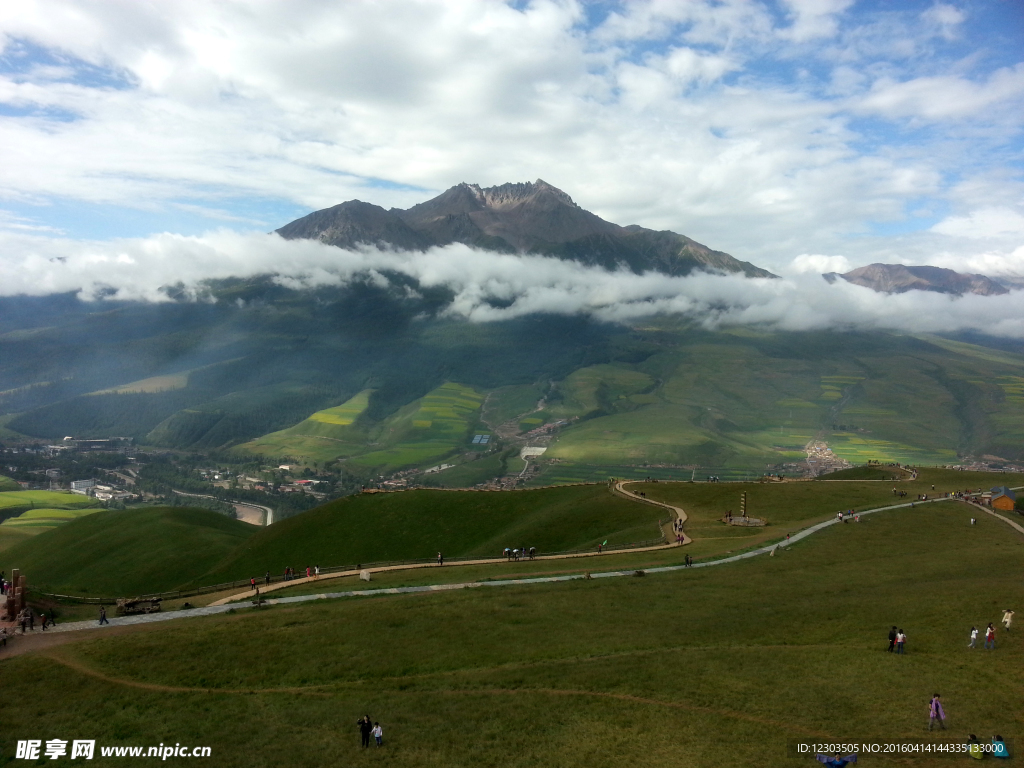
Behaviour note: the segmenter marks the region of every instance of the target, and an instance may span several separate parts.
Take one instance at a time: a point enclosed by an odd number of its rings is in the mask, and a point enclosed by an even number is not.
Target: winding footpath
[[[601,572],[544,577],[532,577],[404,587],[352,590],[266,599],[261,602],[263,606],[287,605],[327,599],[444,592],[456,590],[546,584],[579,580],[636,576],[636,569]],[[215,615],[239,610],[256,608],[251,599],[252,592],[243,592],[220,600],[208,606],[170,612],[111,618],[108,627],[153,623],[178,619]],[[832,518],[799,531],[785,540],[724,558],[693,563],[689,566],[679,565],[643,569],[644,574],[668,573],[690,568],[716,567],[772,553],[779,548],[785,548],[831,526],[841,524],[839,520]],[[959,500],[941,497],[924,501],[917,500],[868,510],[856,513],[861,516],[931,503]],[[677,507],[640,497],[616,483],[614,490],[625,496],[674,511],[678,520],[686,521],[685,512]],[[47,630],[46,634],[98,629],[96,620],[59,624]],[[662,550],[682,545],[672,542],[665,545],[618,551],[614,554]],[[602,556],[595,552],[566,555],[541,556],[535,559],[562,559]],[[1005,522],[1024,535],[1024,527],[983,507],[972,504]],[[508,563],[505,558],[472,561],[463,561],[458,565]],[[418,564],[381,568],[374,572],[438,566]],[[298,579],[273,586],[278,588],[298,586],[313,579]],[[330,574],[330,578],[358,575],[360,571],[347,571],[336,574]],[[686,536],[684,544],[692,541]]]

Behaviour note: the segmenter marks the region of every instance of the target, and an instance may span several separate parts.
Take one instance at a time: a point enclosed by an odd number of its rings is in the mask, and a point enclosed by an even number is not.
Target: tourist
[[[975,643],[978,635],[978,631],[976,627],[972,626],[970,634],[970,642],[967,648],[974,648],[976,647]]]
[[[995,630],[993,624],[989,623],[986,630],[985,641],[985,649],[995,649]]]
[[[357,726],[359,727],[361,738],[361,746],[365,748],[369,746],[369,740],[372,728],[369,716],[364,714],[364,717],[357,721]]]
[[[1009,609],[1004,609],[1004,614],[1001,620],[1005,627],[1008,632],[1010,629],[1014,613],[1015,612]]]
[[[5,648],[7,644],[7,632],[6,628],[0,627],[0,642]]]
[[[99,625],[110,624],[107,618],[105,606],[101,605],[99,613]]]
[[[937,723],[942,730],[945,730],[944,720],[945,716],[940,699],[940,695],[935,693],[929,705],[929,721],[928,730],[931,731],[936,723]]]
[[[376,746],[379,747],[382,745],[382,728],[378,722],[374,722],[374,726],[372,730],[372,734],[375,740]]]
[[[998,735],[993,736],[992,745],[992,757],[1006,759],[1010,757],[1009,753],[1006,746],[1005,741],[1002,736],[997,734]]]
[[[442,552],[439,551],[437,554],[437,562],[438,566],[443,566],[443,556]]]
[[[897,637],[897,627],[893,625],[888,635],[889,644],[888,648],[888,652],[893,652],[894,650]]]
[[[906,640],[906,636],[902,629],[899,629],[897,633],[896,642],[896,651],[897,655],[903,655],[904,651],[904,647]]]
[[[271,578],[270,575],[269,570],[268,570],[265,575],[265,584],[269,586],[271,582]]]
[[[306,569],[306,577],[308,580],[311,576],[311,567],[307,565],[305,571]]]
[[[251,591],[256,589],[256,584],[255,577],[251,577],[250,580],[250,589]]]
[[[318,565],[314,567],[314,580],[318,580],[320,575],[320,568]]]

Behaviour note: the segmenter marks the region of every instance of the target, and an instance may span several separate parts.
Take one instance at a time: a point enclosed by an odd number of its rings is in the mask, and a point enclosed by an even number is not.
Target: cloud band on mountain
[[[535,313],[586,314],[602,320],[624,322],[659,314],[679,314],[698,319],[709,326],[756,325],[788,330],[845,329],[880,329],[913,332],[946,332],[972,330],[1005,337],[1024,338],[1024,305],[1016,291],[1003,296],[953,296],[915,291],[891,296],[841,281],[829,285],[817,273],[796,273],[781,279],[752,279],[734,275],[697,274],[681,277],[606,270],[548,257],[499,254],[455,244],[422,252],[402,252],[368,247],[346,250],[307,240],[286,241],[278,236],[220,231],[197,237],[164,234],[142,239],[88,242],[9,234],[0,242],[3,279],[0,295],[41,295],[76,291],[85,300],[168,301],[168,287],[181,289],[196,300],[204,300],[206,281],[271,274],[282,285],[296,290],[343,284],[369,277],[380,283],[390,274],[403,274],[425,287],[446,287],[455,296],[444,312],[476,322],[491,322]]]

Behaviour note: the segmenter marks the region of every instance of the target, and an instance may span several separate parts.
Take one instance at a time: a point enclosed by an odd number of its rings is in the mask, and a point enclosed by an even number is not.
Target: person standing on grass
[[[1005,609],[1004,614],[1001,620],[1005,627],[1007,632],[1009,632],[1011,626],[1013,614],[1015,612],[1009,609]]]
[[[372,728],[369,716],[364,714],[364,717],[357,721],[357,725],[360,731],[361,739],[361,746],[366,749],[369,745],[369,740]]]
[[[109,624],[109,622],[106,615],[106,611],[105,606],[101,605],[99,615],[99,625]]]
[[[376,745],[379,748],[382,744],[382,728],[378,722],[374,722],[373,728],[371,732],[374,737]]]
[[[897,627],[893,625],[888,635],[889,645],[887,649],[890,653],[894,651],[896,641],[897,637]]]
[[[967,648],[972,648],[972,649],[976,647],[975,643],[978,635],[978,631],[976,627],[972,626],[970,634],[970,642]]]
[[[902,629],[899,629],[897,633],[896,642],[896,651],[897,655],[903,655],[904,651],[904,647],[906,640],[906,636]]]
[[[931,731],[937,722],[941,730],[945,730],[944,720],[945,716],[941,702],[939,693],[935,693],[929,704],[929,721],[928,730]]]
[[[995,630],[993,624],[989,622],[985,636],[985,649],[995,649]]]

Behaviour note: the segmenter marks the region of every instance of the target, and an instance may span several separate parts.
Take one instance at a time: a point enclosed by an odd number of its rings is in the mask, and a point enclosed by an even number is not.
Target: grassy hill
[[[240,446],[240,450],[275,458],[290,457],[311,463],[315,461],[324,463],[340,457],[366,450],[365,445],[367,438],[365,430],[354,425],[368,406],[372,390],[364,390],[340,405],[316,412],[293,427],[268,434]]]
[[[0,492],[17,491],[21,489],[17,482],[12,479],[5,476],[0,476]]]
[[[505,547],[533,546],[543,552],[593,547],[607,539],[612,545],[657,538],[659,510],[611,495],[605,486],[577,486],[512,492],[469,492],[422,490],[347,497],[261,530],[199,581],[206,584],[259,575],[269,570],[276,576],[288,566],[303,570],[307,565],[330,566],[392,560],[431,558],[440,550],[448,557],[465,556],[497,557]]]
[[[63,593],[108,596],[124,596],[173,589],[215,565],[253,534],[254,527],[220,514],[196,508],[163,508],[104,511],[77,519],[10,547],[1,556],[7,566],[21,568],[34,587]]]
[[[331,601],[172,622],[8,659],[0,663],[2,754],[11,755],[19,733],[81,732],[105,745],[165,743],[169,732],[184,743],[210,745],[219,766],[250,766],[256,753],[267,764],[306,764],[433,766],[505,765],[679,768],[722,768],[740,765],[818,764],[810,756],[796,762],[787,755],[792,741],[871,740],[962,741],[968,732],[1024,743],[1019,707],[1024,688],[1018,669],[1024,638],[999,630],[997,651],[966,649],[969,628],[999,621],[1002,607],[1023,605],[1024,540],[1007,525],[984,514],[970,527],[964,507],[953,502],[874,515],[860,524],[832,527],[781,553],[720,567],[609,579]],[[353,721],[365,712],[384,726],[384,748],[362,755]],[[936,690],[942,694],[950,732],[929,734],[926,729],[927,702]],[[878,755],[869,764],[880,767],[946,765],[949,759]],[[886,632],[896,623],[909,635],[906,656],[886,654]],[[44,707],[25,707],[42,690],[60,690]]]

